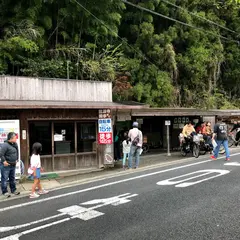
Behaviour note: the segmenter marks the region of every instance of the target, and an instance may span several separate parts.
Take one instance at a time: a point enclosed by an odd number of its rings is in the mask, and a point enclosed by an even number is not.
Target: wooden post
[[[78,144],[77,139],[77,123],[75,120],[74,125],[74,129],[75,143],[75,167],[77,170],[77,155],[78,149],[77,148]]]
[[[51,126],[52,138],[52,170],[53,172],[55,168],[54,159],[54,124],[55,123],[51,122]]]

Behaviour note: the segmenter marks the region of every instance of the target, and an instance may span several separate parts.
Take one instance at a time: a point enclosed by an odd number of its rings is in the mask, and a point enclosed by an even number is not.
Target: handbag
[[[34,171],[36,170],[38,166],[37,164],[37,167],[32,168],[31,165],[30,165],[28,169],[28,175],[33,175]]]
[[[28,175],[33,175],[34,171],[31,167],[32,166],[29,166],[28,171]]]

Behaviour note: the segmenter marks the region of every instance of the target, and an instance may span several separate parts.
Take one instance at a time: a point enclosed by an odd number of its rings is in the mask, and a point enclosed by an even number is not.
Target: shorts
[[[32,175],[31,177],[32,181],[34,179],[40,179],[41,177],[41,168],[37,168],[36,171],[36,176]]]

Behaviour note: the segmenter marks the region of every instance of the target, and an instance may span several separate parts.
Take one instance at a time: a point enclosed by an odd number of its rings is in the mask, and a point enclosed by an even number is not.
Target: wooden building
[[[99,112],[107,111],[111,119],[111,112],[120,109],[138,109],[144,106],[137,106],[118,104],[112,102],[112,84],[108,82],[80,81],[76,80],[52,79],[48,79],[0,76],[0,120],[7,120],[16,119],[20,120],[20,135],[21,157],[27,167],[28,166],[31,153],[31,147],[34,142],[39,142],[43,144],[42,157],[42,164],[46,171],[50,171],[67,170],[90,167],[102,167],[105,162],[105,153],[107,150],[108,156],[112,154],[112,146],[98,145],[97,141]],[[112,164],[113,158],[107,159],[109,164]]]
[[[202,121],[209,121],[214,125],[217,116],[222,116],[224,120],[230,125],[233,120],[240,119],[240,110],[206,110],[191,108],[143,108],[141,109],[133,109],[129,110],[125,109],[118,110],[117,118],[120,128],[126,127],[130,127],[132,121],[138,121],[142,130],[146,140],[152,148],[159,148],[159,149],[167,147],[166,134],[166,130],[165,121],[169,119],[171,123],[170,127],[170,140],[172,149],[179,149],[179,142],[178,138],[179,134],[182,130],[185,123],[189,120],[196,123]]]

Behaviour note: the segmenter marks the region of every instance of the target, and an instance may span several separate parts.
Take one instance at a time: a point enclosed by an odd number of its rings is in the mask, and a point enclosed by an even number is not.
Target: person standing
[[[115,132],[114,139],[114,159],[115,161],[119,161],[121,159],[120,146],[120,135],[116,128],[115,127],[114,134]]]
[[[142,145],[143,143],[143,137],[142,133],[138,128],[138,122],[134,122],[133,124],[133,128],[129,131],[128,136],[129,137],[131,141],[131,145],[129,157],[128,162],[128,168],[131,169],[132,169],[132,161],[134,154],[136,159],[135,164],[135,168],[138,168],[139,166],[140,157]]]
[[[41,175],[41,171],[43,171],[42,167],[41,166],[40,154],[42,150],[42,146],[40,143],[36,142],[37,143],[34,143],[32,148],[33,152],[31,158],[30,165],[31,163],[31,168],[33,172],[32,174],[32,178],[34,181],[33,186],[32,184],[32,189],[31,193],[29,197],[32,198],[37,198],[41,195],[47,194],[49,191],[44,190],[40,182]],[[38,188],[38,193],[36,193],[36,188]]]
[[[215,124],[214,128],[214,132],[212,138],[212,140],[214,140],[216,136],[216,141],[217,145],[215,149],[214,150],[214,155],[211,156],[211,159],[216,160],[217,160],[218,154],[219,154],[220,146],[223,145],[226,153],[226,161],[229,161],[230,159],[230,154],[228,146],[228,138],[227,133],[228,131],[226,123],[223,122],[221,118],[218,118],[218,122]]]
[[[18,195],[21,193],[16,190],[15,176],[16,164],[19,159],[19,152],[17,143],[17,137],[16,133],[12,132],[9,132],[7,137],[7,141],[2,145],[0,152],[0,156],[1,162],[0,161],[1,175],[1,186],[2,194],[8,198],[12,196],[8,193],[7,184],[8,178],[11,192],[14,195]]]
[[[129,160],[129,156],[131,147],[131,143],[128,137],[126,136],[125,135],[125,139],[122,143],[123,149],[123,159],[122,163],[124,171],[126,168],[126,161],[127,157]]]

